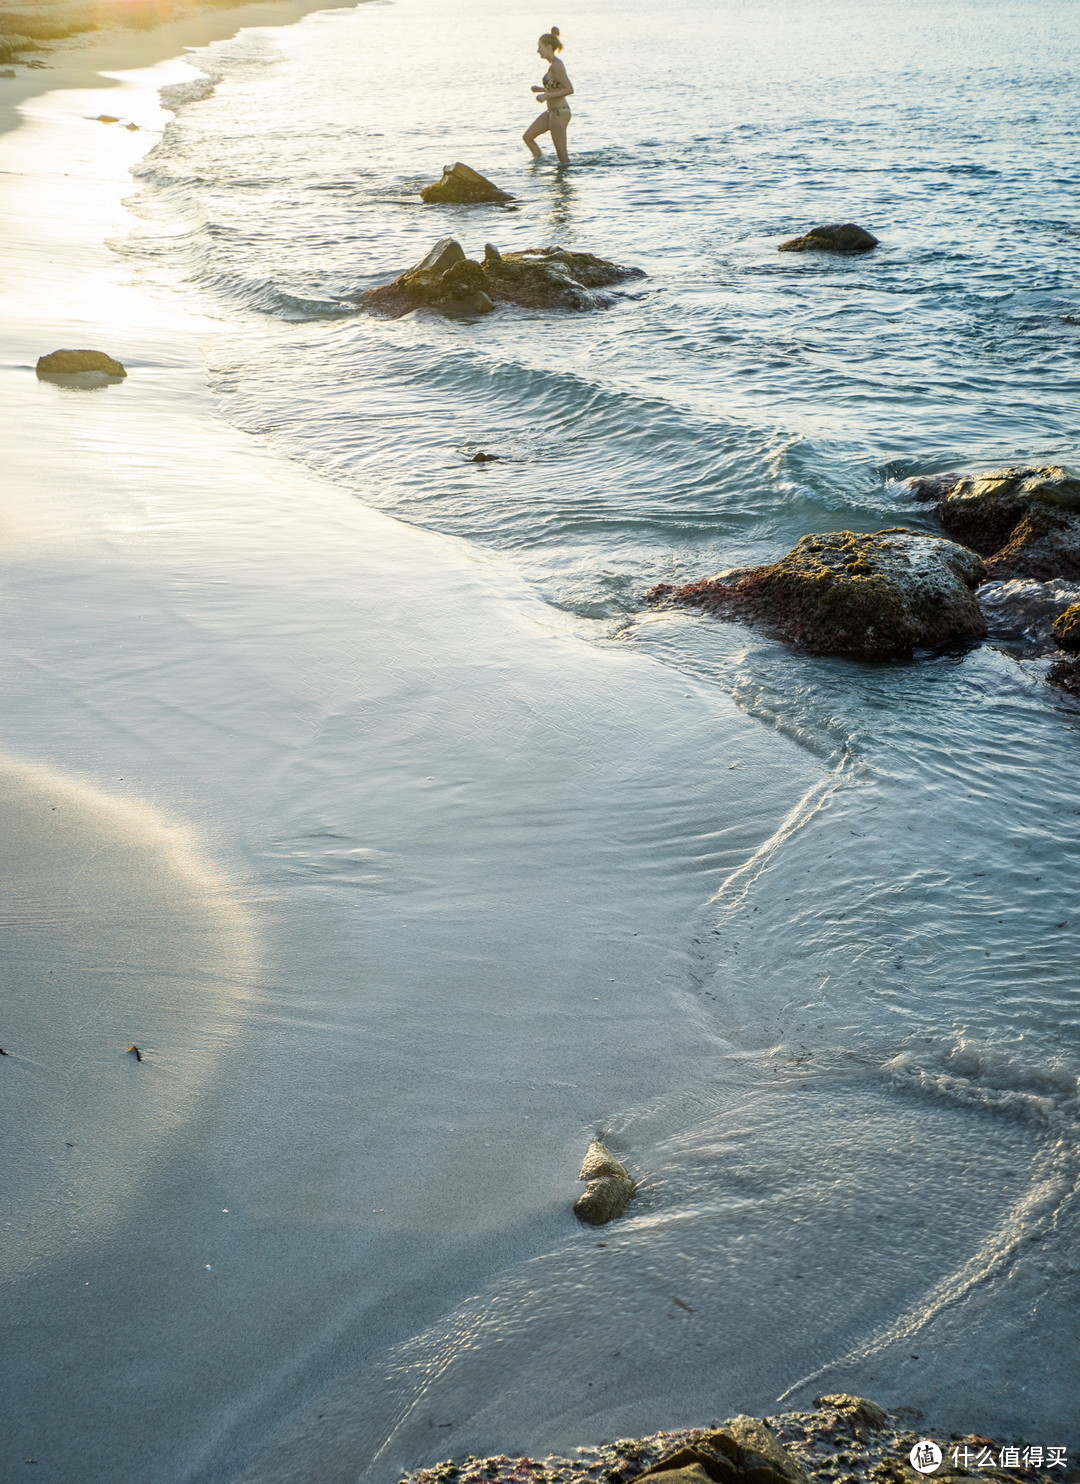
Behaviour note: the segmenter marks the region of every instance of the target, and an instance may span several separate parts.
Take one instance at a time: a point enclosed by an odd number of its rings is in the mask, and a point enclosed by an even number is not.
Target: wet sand
[[[229,1479],[324,1385],[430,1325],[479,1286],[570,1232],[581,1141],[616,1109],[708,1072],[713,1043],[687,1002],[702,906],[819,780],[819,764],[723,700],[639,654],[587,645],[498,559],[393,522],[281,461],[222,422],[204,385],[198,344],[215,326],[138,281],[130,263],[104,245],[130,231],[128,171],[163,122],[154,89],[185,74],[181,63],[127,75],[237,20],[217,11],[161,32],[97,40],[24,91],[18,125],[0,140],[6,332],[0,370],[13,425],[0,518],[6,615],[3,730],[11,863],[26,904],[16,922],[21,990],[0,1032],[2,1119],[25,1139],[17,1167],[23,1212],[6,1248],[4,1473],[72,1484]],[[101,347],[125,361],[127,381],[91,392],[36,380],[36,356],[64,345]],[[307,7],[245,7],[244,24],[278,15]],[[105,110],[140,125],[137,132],[91,122]]]

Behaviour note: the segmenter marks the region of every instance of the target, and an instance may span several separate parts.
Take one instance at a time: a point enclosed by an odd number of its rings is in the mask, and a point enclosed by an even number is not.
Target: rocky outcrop
[[[127,375],[126,369],[119,361],[100,351],[83,349],[75,350],[63,349],[41,356],[35,365],[38,376],[55,374],[66,375],[84,372],[98,372],[111,376],[123,378]]]
[[[806,536],[779,561],[759,566],[728,569],[710,578],[683,586],[660,584],[645,595],[648,602],[697,607],[718,617],[755,623],[808,652],[876,660],[908,655],[917,648],[931,648],[984,635],[987,627],[972,590],[985,576],[984,564],[973,552],[944,539],[894,527],[871,534],[843,532]]]
[[[627,268],[592,255],[559,248],[541,248],[503,254],[491,244],[486,244],[482,263],[468,258],[454,238],[442,239],[420,264],[383,286],[365,292],[358,301],[368,310],[394,319],[420,307],[430,307],[452,316],[489,313],[499,302],[535,309],[585,310],[605,307],[612,299],[598,291],[628,279],[643,276],[640,269]]]
[[[1080,578],[1080,481],[1058,466],[1038,467],[1011,467],[972,476],[943,476],[913,481],[909,487],[916,498],[936,500],[938,518],[948,534],[985,558],[989,580],[1025,578],[1047,581],[1057,578]]]
[[[823,225],[812,228],[804,235],[787,240],[778,246],[778,252],[824,251],[845,254],[866,252],[878,245],[879,240],[866,230],[852,223]]]
[[[886,1425],[887,1415],[883,1408],[868,1399],[845,1393],[824,1395],[814,1399],[814,1406],[832,1411],[848,1423],[857,1438],[864,1440],[871,1431],[877,1431]]]
[[[1080,654],[1080,603],[1074,603],[1057,618],[1053,625],[1053,635],[1059,647],[1069,653]]]
[[[580,1220],[591,1225],[603,1225],[622,1214],[634,1193],[635,1185],[624,1165],[608,1150],[599,1137],[590,1143],[580,1170],[579,1179],[586,1182],[586,1188],[575,1204],[574,1211]]]
[[[724,1424],[723,1428],[703,1434],[690,1446],[681,1448],[644,1471],[638,1478],[664,1475],[663,1484],[674,1484],[678,1475],[685,1476],[685,1484],[700,1484],[701,1479],[711,1480],[715,1484],[806,1484],[806,1474],[779,1442],[765,1422],[749,1417],[738,1417]]]
[[[440,180],[423,188],[420,193],[422,200],[431,204],[506,204],[514,198],[496,186],[488,179],[461,162],[445,167]]]
[[[1006,1442],[970,1433],[960,1437],[945,1418],[931,1421],[909,1407],[891,1415],[863,1398],[840,1395],[822,1398],[814,1411],[773,1412],[765,1422],[740,1417],[707,1427],[622,1438],[593,1447],[575,1447],[571,1456],[522,1457],[518,1452],[443,1461],[404,1475],[400,1484],[598,1484],[633,1484],[645,1477],[659,1478],[662,1484],[703,1484],[718,1477],[741,1484],[867,1484],[915,1484],[923,1476],[945,1484],[972,1484],[973,1478],[1005,1480],[1017,1477],[1015,1464],[1000,1468],[986,1467],[987,1448],[996,1462],[1003,1459]],[[944,1458],[940,1472],[921,1476],[909,1464],[911,1450],[925,1437],[940,1439]],[[1023,1484],[1062,1484],[1062,1466],[1033,1464],[1022,1468]],[[979,1456],[984,1460],[973,1469],[969,1465]],[[916,1418],[919,1431],[912,1431],[912,1418]]]

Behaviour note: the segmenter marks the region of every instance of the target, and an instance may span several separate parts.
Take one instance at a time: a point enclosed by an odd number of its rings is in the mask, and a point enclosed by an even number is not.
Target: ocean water
[[[604,1127],[645,1181],[632,1213],[601,1245],[572,1233],[382,1349],[366,1335],[335,1336],[254,1478],[366,1478],[500,1440],[508,1450],[556,1447],[854,1388],[965,1426],[1076,1446],[1079,1000],[1077,985],[1080,711],[1043,682],[1044,663],[985,644],[881,666],[808,658],[742,628],[642,609],[647,587],[781,554],[808,531],[934,525],[904,494],[907,475],[1023,461],[1076,463],[1080,294],[1076,284],[1078,39],[1069,3],[802,3],[584,4],[561,16],[483,1],[381,0],[277,30],[248,30],[191,57],[205,78],[166,90],[176,119],[136,171],[139,231],[115,245],[154,292],[180,293],[220,322],[205,346],[210,381],[228,418],[279,453],[396,517],[499,553],[591,644],[636,650],[734,699],[760,729],[782,733],[811,759],[820,778],[764,847],[707,889],[689,939],[679,1021],[716,1055],[664,1095],[612,1106]],[[472,323],[421,313],[390,323],[357,314],[354,300],[450,234],[472,252],[562,243],[645,269],[609,310],[594,314],[497,313]],[[536,32],[560,24],[574,95],[570,170],[530,162],[518,137],[530,118]],[[515,194],[514,209],[424,207],[417,189],[460,158]],[[859,221],[882,240],[866,258],[776,254],[776,242],[820,221]]]

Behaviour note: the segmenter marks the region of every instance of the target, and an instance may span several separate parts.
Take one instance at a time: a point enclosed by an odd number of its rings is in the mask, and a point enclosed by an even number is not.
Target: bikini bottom
[[[568,121],[571,117],[571,110],[569,106],[564,104],[549,106],[548,111],[549,120],[564,120]]]

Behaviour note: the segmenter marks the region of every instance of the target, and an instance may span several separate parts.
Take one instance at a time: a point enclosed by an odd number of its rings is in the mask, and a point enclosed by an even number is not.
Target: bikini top
[[[550,89],[559,85],[559,80],[556,76],[553,71],[549,71],[542,79],[542,83],[545,89]]]

